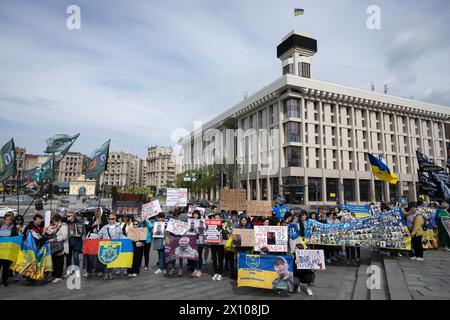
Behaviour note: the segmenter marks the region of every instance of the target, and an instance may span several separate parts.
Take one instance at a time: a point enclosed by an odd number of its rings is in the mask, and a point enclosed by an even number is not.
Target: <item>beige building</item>
[[[206,158],[224,154],[227,162],[242,166],[237,174],[238,185],[232,186],[246,188],[248,199],[272,200],[278,194],[282,194],[291,203],[308,207],[312,205],[335,205],[344,201],[351,204],[365,204],[372,201],[395,201],[400,195],[408,197],[410,201],[417,199],[418,184],[416,150],[419,149],[434,160],[437,165],[445,167],[450,131],[450,108],[442,106],[312,79],[313,71],[312,59],[317,50],[316,40],[296,32],[292,32],[285,37],[277,48],[277,56],[281,60],[283,75],[275,81],[205,124],[201,129],[180,140],[184,151],[184,170],[195,168],[202,164]],[[393,186],[373,177],[367,154],[382,155],[386,163],[399,176],[399,183]],[[216,132],[212,140],[210,132]]]
[[[76,152],[68,152],[60,162],[56,170],[55,175],[55,182],[67,182],[78,178],[82,174],[83,164],[83,154]]]
[[[140,185],[141,163],[140,159],[134,155],[122,152],[110,152],[108,159],[107,169],[101,176],[100,180],[100,184],[103,184],[104,186],[126,188],[124,187],[138,186]]]
[[[69,183],[69,195],[73,195],[76,196],[81,195],[88,196],[95,195],[96,185],[96,180],[94,179],[88,179],[86,180],[84,175],[80,175],[80,176],[76,178],[71,180]]]
[[[173,154],[173,149],[170,147],[163,147],[153,146],[148,149],[148,155],[146,161],[146,185],[154,188],[159,189],[172,186],[175,180],[175,176],[176,158]]]
[[[15,181],[22,179],[22,173],[25,168],[26,160],[26,150],[25,148],[17,147],[15,148],[16,154],[16,166],[17,174],[9,178],[9,180]]]

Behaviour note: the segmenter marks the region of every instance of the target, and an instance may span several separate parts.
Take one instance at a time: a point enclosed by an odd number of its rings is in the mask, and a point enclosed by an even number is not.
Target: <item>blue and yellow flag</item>
[[[304,9],[297,8],[295,9],[294,10],[294,16],[296,16],[303,15],[304,13]]]
[[[19,236],[9,237],[0,237],[0,259],[4,260],[8,260],[14,263],[16,262],[19,253],[21,248],[22,239],[22,235],[17,235]]]
[[[371,166],[372,172],[376,177],[382,180],[391,184],[397,184],[398,180],[398,177],[389,169],[387,165],[380,160],[376,158],[376,157],[369,153],[368,155]]]
[[[17,259],[10,268],[11,269],[25,276],[34,280],[43,280],[45,277],[45,272],[53,271],[53,267],[50,248],[49,242],[46,242],[38,251],[36,241],[30,231],[26,239],[23,243],[20,251],[18,254]]]
[[[104,264],[108,268],[131,268],[133,261],[133,245],[131,239],[117,239],[113,240],[105,239],[85,239],[83,245],[83,251],[84,255],[96,255],[100,263]]]

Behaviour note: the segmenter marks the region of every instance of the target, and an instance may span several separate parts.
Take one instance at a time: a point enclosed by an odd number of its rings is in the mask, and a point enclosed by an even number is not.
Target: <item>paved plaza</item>
[[[0,288],[0,299],[20,299],[24,300],[43,299],[53,300],[78,299],[84,300],[101,299],[135,300],[150,299],[177,300],[274,300],[379,300],[400,299],[450,299],[450,271],[448,267],[450,263],[450,253],[440,250],[426,252],[424,262],[410,261],[408,257],[395,258],[391,257],[384,257],[379,254],[366,250],[362,250],[362,260],[360,266],[347,265],[342,261],[328,266],[326,270],[317,272],[316,284],[312,289],[315,295],[311,297],[303,293],[299,294],[280,295],[270,290],[244,287],[236,288],[236,282],[226,277],[220,282],[210,280],[213,273],[211,259],[207,264],[201,278],[191,278],[189,272],[185,271],[182,277],[175,274],[171,276],[156,275],[152,272],[156,269],[156,252],[152,249],[149,273],[142,272],[137,278],[129,278],[123,275],[115,276],[114,280],[105,281],[95,275],[88,279],[81,278],[81,289],[68,290],[65,280],[59,283],[32,283],[21,279],[17,282],[11,281],[9,288]],[[368,290],[366,284],[368,276],[365,269],[371,264],[381,266],[383,277],[381,289]]]

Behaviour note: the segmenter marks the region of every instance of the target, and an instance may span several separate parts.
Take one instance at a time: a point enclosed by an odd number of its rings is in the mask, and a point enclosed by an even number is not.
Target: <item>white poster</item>
[[[184,207],[187,206],[187,189],[185,188],[167,188],[166,206]]]
[[[267,247],[270,252],[287,252],[288,238],[288,230],[287,226],[254,226],[255,234],[255,251],[260,251],[262,247]]]
[[[203,219],[205,216],[205,208],[197,207],[197,205],[189,205],[187,215],[190,218],[194,217],[193,216],[193,212],[196,210],[200,211],[200,214]]]
[[[184,235],[188,229],[188,223],[184,221],[172,219],[170,219],[167,225],[167,231],[172,233],[176,235]]]
[[[324,250],[302,250],[296,249],[297,269],[314,270],[325,270],[325,265]]]
[[[154,222],[153,229],[153,238],[164,238],[165,224],[165,222]]]
[[[51,215],[51,211],[46,211],[45,213],[44,222],[44,226],[46,229],[49,225],[50,227]]]
[[[161,206],[160,205],[159,200],[155,200],[153,201],[152,201],[143,205],[142,204],[141,218],[143,219],[150,218],[157,215],[158,213],[162,212]]]

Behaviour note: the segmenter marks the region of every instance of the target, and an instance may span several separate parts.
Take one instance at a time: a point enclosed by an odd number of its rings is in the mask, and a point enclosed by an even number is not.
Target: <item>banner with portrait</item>
[[[369,216],[369,206],[367,205],[356,205],[342,204],[341,207],[341,211],[343,211],[346,209],[350,211],[351,213],[355,213],[355,217],[357,218],[361,218]]]
[[[289,255],[288,256],[268,255],[259,255],[243,253],[238,253],[238,279],[237,283],[238,287],[251,287],[276,290],[280,291],[293,292],[295,289],[295,284],[293,276],[293,257]]]
[[[193,216],[193,212],[196,210],[198,210],[200,213],[200,215],[202,218],[205,217],[205,208],[199,207],[196,205],[189,205],[188,208],[187,216],[190,218],[194,217]]]
[[[166,233],[165,240],[165,253],[166,261],[172,261],[176,259],[198,260],[199,256],[197,251],[198,247],[196,239],[196,236],[192,235],[188,236],[186,235],[182,236]]]
[[[255,238],[255,244],[254,251],[261,251],[261,248],[266,247],[268,248],[269,252],[287,252],[288,240],[288,226],[254,226]]]
[[[308,220],[306,231],[306,240],[308,244],[312,244],[338,246],[357,246],[364,247],[385,248],[403,250],[410,250],[410,235],[400,207],[395,209],[371,216],[337,224],[328,224],[320,223],[314,220]]]

